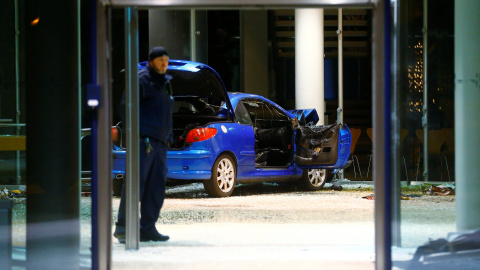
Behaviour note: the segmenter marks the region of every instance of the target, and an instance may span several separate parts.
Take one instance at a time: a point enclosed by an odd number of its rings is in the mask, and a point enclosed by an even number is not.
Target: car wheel
[[[337,170],[326,170],[326,182],[329,183],[333,181],[336,177],[337,172],[335,171]]]
[[[312,191],[319,190],[323,188],[326,182],[327,178],[327,170],[325,169],[304,169],[303,175],[299,182],[300,187],[304,189],[305,190]]]
[[[227,197],[231,195],[234,189],[235,184],[236,172],[236,166],[233,160],[230,155],[226,154],[221,154],[217,159],[214,164],[212,168],[212,174],[211,179],[203,181],[203,184],[206,191],[210,196],[217,197]]]
[[[122,179],[114,178],[113,181],[112,189],[114,197],[115,196],[121,196],[124,181],[123,177]]]

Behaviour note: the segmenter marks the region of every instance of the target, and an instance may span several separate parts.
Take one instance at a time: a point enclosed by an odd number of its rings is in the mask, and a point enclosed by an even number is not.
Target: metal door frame
[[[391,163],[390,128],[391,124],[390,95],[390,17],[390,2],[382,0],[97,0],[97,56],[98,84],[101,88],[101,98],[103,106],[98,109],[99,117],[98,145],[110,146],[111,98],[111,92],[109,78],[110,63],[108,25],[108,15],[110,8],[155,8],[198,9],[261,9],[304,8],[368,8],[373,10],[372,79],[373,79],[372,92],[373,150],[374,159],[373,176],[375,187],[375,235],[376,269],[391,269],[391,263],[391,191]],[[111,179],[111,149],[104,147],[98,150],[98,171],[99,179]],[[98,269],[109,269],[111,264],[111,232],[107,228],[108,235],[99,234],[99,250],[108,250],[99,255],[99,261],[104,263]],[[98,207],[98,216],[104,226],[111,226],[111,207]],[[98,203],[101,206],[103,202],[111,200],[110,184],[104,184],[99,187]],[[137,92],[137,87],[135,83],[128,83],[128,94]],[[138,99],[136,104],[129,104],[138,111]],[[132,59],[131,53],[126,52],[126,59]],[[138,129],[131,129],[131,133],[138,133]],[[133,76],[132,81],[136,81],[136,74],[132,72]],[[138,237],[132,237],[137,239],[129,239],[138,243]],[[134,152],[139,151],[134,147],[130,150]],[[127,32],[136,35],[136,31]]]

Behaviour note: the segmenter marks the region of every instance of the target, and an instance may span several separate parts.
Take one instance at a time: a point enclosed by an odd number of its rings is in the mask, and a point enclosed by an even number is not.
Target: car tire
[[[231,156],[227,154],[223,154],[218,157],[213,166],[212,169],[211,179],[203,181],[204,188],[209,195],[213,197],[227,197],[231,195],[233,191],[235,186],[236,174],[236,166],[235,162]]]
[[[337,173],[334,173],[334,170],[326,170],[326,182],[328,183],[332,182],[335,178]]]
[[[299,181],[298,183],[300,187],[304,190],[310,191],[314,191],[323,189],[324,186],[327,181],[327,178],[328,170],[324,169],[304,169],[302,177]]]
[[[114,178],[113,181],[112,187],[112,191],[114,196],[121,196],[123,186],[124,182],[124,180],[123,178],[121,179]]]

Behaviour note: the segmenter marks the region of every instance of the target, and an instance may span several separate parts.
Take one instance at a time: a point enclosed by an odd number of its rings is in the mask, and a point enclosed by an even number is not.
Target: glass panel
[[[290,204],[281,215],[286,217],[286,230],[293,233],[285,233],[278,230],[276,217],[266,218],[268,224],[247,224],[252,218],[236,220],[225,217],[223,209],[224,205],[217,205],[213,212],[208,206],[208,209],[192,209],[192,202],[198,205],[203,205],[202,199],[219,204],[220,200],[212,198],[205,198],[207,195],[201,183],[183,183],[177,182],[180,186],[167,186],[167,199],[161,211],[160,219],[156,222],[158,229],[173,236],[171,240],[164,244],[140,243],[140,253],[130,253],[124,251],[126,245],[121,245],[115,237],[112,238],[113,258],[113,267],[119,267],[135,261],[142,260],[141,265],[149,266],[143,255],[146,250],[155,257],[157,248],[164,252],[182,252],[181,256],[156,257],[162,260],[168,259],[168,264],[196,264],[197,260],[201,257],[202,262],[211,262],[214,269],[230,263],[233,258],[241,264],[250,264],[253,256],[239,256],[237,260],[238,253],[232,253],[228,256],[220,258],[221,262],[217,262],[217,258],[210,260],[209,255],[217,252],[204,253],[198,249],[207,246],[214,249],[241,245],[245,247],[248,252],[257,253],[256,246],[267,245],[266,254],[261,254],[257,259],[262,263],[271,263],[268,254],[274,254],[274,263],[281,264],[280,268],[285,267],[285,262],[282,260],[278,261],[277,247],[280,253],[289,253],[285,260],[289,263],[296,256],[301,248],[302,258],[305,251],[312,251],[316,254],[308,259],[304,266],[312,262],[318,266],[317,261],[326,261],[337,266],[339,262],[348,258],[351,268],[373,269],[373,214],[373,204],[359,195],[368,195],[372,192],[371,183],[356,183],[350,185],[346,182],[344,186],[335,185],[335,189],[357,189],[361,186],[367,190],[354,191],[354,195],[343,193],[350,201],[341,200],[341,205],[348,206],[348,210],[344,213],[349,222],[342,222],[333,215],[325,215],[334,219],[331,223],[326,221],[319,215],[320,219],[313,218],[309,210],[305,212],[306,223],[294,218],[289,218],[290,213],[297,215],[294,204]],[[207,11],[209,17],[209,33],[213,35],[209,42],[209,48],[217,48],[216,55],[209,54],[208,63],[221,75],[223,80],[228,80],[227,85],[233,85],[236,79],[229,66],[224,64],[232,61],[235,65],[240,60],[238,53],[230,55],[231,47],[235,48],[241,43],[231,37],[225,40],[225,36],[219,40],[217,35],[223,35],[223,31],[217,31],[219,26],[226,27],[232,32],[227,37],[233,34],[237,28],[241,29],[236,15],[238,11],[221,10]],[[324,199],[324,195],[337,196],[329,190],[325,190],[325,194],[311,194],[307,193],[300,195],[287,193],[289,197],[296,198],[314,208],[325,209],[323,206],[330,209],[337,209]],[[286,116],[274,107],[263,104],[249,102],[250,109],[257,111],[265,118],[269,119],[286,120]],[[124,53],[124,42],[111,42],[113,47],[112,54],[112,65],[113,75],[124,66],[123,61]],[[124,87],[117,87],[122,83],[114,77],[113,84],[113,102],[114,106],[120,102],[114,100],[124,91]],[[112,13],[112,26],[123,24],[122,16],[113,8]],[[114,196],[112,203],[113,221],[117,221],[119,198]],[[275,241],[271,242],[268,235],[290,235],[300,231],[303,233],[293,238],[278,237]],[[146,37],[140,30],[139,34],[140,44],[147,44],[153,40],[152,35]],[[256,217],[260,215],[254,213],[250,214],[240,208],[232,211],[241,216],[246,215]],[[112,40],[120,41],[121,31],[112,31]],[[277,54],[271,47],[268,52],[283,59],[292,58],[293,55],[286,56]],[[250,196],[232,196],[233,200],[250,201]],[[360,96],[370,96],[370,90],[369,86],[364,86]],[[367,55],[362,54],[357,62],[368,63],[369,59]],[[145,59],[148,50],[143,50],[140,45],[140,59]],[[371,126],[369,109],[365,114],[367,125]],[[244,233],[240,234],[230,233],[236,231],[236,226],[241,226]],[[211,25],[210,20],[218,19],[214,16],[220,16],[223,20]],[[283,189],[283,184],[275,185],[273,193]],[[154,24],[148,23],[155,33],[161,33]],[[264,205],[262,201],[269,199],[265,196],[258,196],[260,205]],[[294,71],[283,76],[277,76],[281,79],[287,76],[294,77]],[[275,202],[285,205],[285,200],[275,198]],[[277,173],[275,169],[262,171],[269,174]],[[361,32],[354,35],[370,36],[370,33]],[[325,251],[316,250],[318,246],[325,245]],[[179,204],[186,204],[186,211],[178,207]],[[372,77],[368,74],[361,78],[367,81]],[[261,231],[263,227],[271,233],[267,235]],[[313,202],[309,202],[307,195],[314,196]],[[246,148],[245,154],[251,155],[251,149]],[[224,57],[223,61],[216,61],[219,55]],[[224,124],[227,128],[232,125],[226,120]],[[336,234],[324,234],[330,231],[340,232]],[[185,34],[180,29],[175,35]],[[294,34],[290,31],[283,34],[288,36]],[[290,250],[291,243],[296,246],[294,250]],[[355,257],[349,256],[347,252],[355,253]],[[184,261],[185,254],[188,254],[189,260]],[[167,42],[159,42],[154,45],[163,45]],[[286,86],[279,82],[278,88]],[[188,48],[184,43],[179,48]],[[250,127],[250,133],[245,132],[245,134],[254,134]],[[366,24],[368,20],[358,20]],[[240,193],[244,185],[239,185]],[[290,20],[288,24],[293,25],[294,21]],[[251,238],[245,238],[244,235],[251,235]],[[173,21],[166,25],[175,25]],[[175,40],[175,36],[170,36],[171,40]],[[236,44],[224,44],[228,41]],[[360,92],[360,83],[356,87]],[[322,173],[318,172],[318,177],[322,177]],[[357,209],[357,205],[361,205],[362,209]],[[284,98],[279,95],[276,100]],[[177,249],[178,245],[182,246],[181,250]],[[245,38],[244,33],[239,38]],[[228,55],[222,55],[226,50]],[[367,70],[371,67],[365,64]],[[244,262],[242,258],[249,258]],[[247,192],[239,195],[248,195]],[[231,200],[222,200],[227,203]],[[147,14],[151,16],[152,10]],[[222,45],[221,49],[215,47]],[[366,82],[361,86],[370,84]],[[171,46],[166,46],[169,51]],[[247,101],[244,105],[248,108]],[[250,228],[254,233],[249,233]],[[330,35],[336,35],[333,31]],[[174,55],[170,59],[176,59]],[[273,66],[269,71],[273,72]],[[175,86],[172,90],[175,94]],[[279,227],[285,227],[281,223]],[[317,254],[323,254],[320,258]],[[205,264],[205,268],[211,266]],[[280,65],[279,70],[284,66]],[[294,13],[292,9],[289,13]],[[140,16],[140,21],[144,17]],[[269,29],[273,33],[273,28]],[[118,115],[114,113],[114,118]],[[367,146],[369,150],[372,146]]]
[[[25,86],[27,82],[26,76],[27,60],[25,56],[27,35],[33,33],[28,31],[25,22],[26,5],[24,0],[0,1],[0,138],[0,198],[1,226],[1,255],[2,269],[26,269],[27,242],[35,237],[27,238],[27,215],[36,212],[31,209],[27,213],[27,199],[26,186],[27,182],[26,165],[26,93]],[[4,219],[3,208],[5,200],[13,201],[11,212],[11,219]],[[83,249],[90,254],[90,233],[84,233]],[[75,219],[68,225],[57,231],[58,235],[65,235],[72,224],[75,232]],[[50,248],[51,239],[45,238],[45,245],[46,249]],[[43,153],[46,158],[50,160],[49,153],[41,151],[35,153]],[[52,228],[55,224],[49,221],[46,227]],[[36,166],[41,176],[43,167]],[[11,234],[11,239],[4,237],[6,233]],[[29,149],[31,155],[37,149]],[[64,251],[71,247],[61,246]],[[37,188],[37,193],[42,193],[41,188]],[[48,117],[49,121],[56,121],[52,117]],[[45,261],[53,259],[46,256]],[[77,9],[71,8],[73,14]],[[51,189],[45,187],[46,193]],[[7,222],[10,223],[8,227],[4,226]],[[31,25],[39,22],[34,20]],[[71,56],[76,56],[75,50]],[[61,197],[61,191],[56,193]],[[46,14],[40,10],[39,14]],[[76,209],[69,209],[72,213]],[[75,244],[74,250],[79,247]],[[54,210],[52,216],[57,214]],[[73,28],[71,33],[76,33]],[[47,211],[52,209],[45,207]],[[30,235],[36,234],[30,231]],[[3,249],[6,245],[8,249]],[[39,48],[43,48],[40,44]]]
[[[415,252],[422,252],[420,247],[434,240],[445,239],[449,233],[455,231],[455,206],[454,139],[454,111],[453,107],[454,93],[453,6],[454,1],[418,1],[410,0],[397,4],[398,13],[396,44],[399,47],[395,91],[398,120],[398,137],[400,144],[394,153],[398,158],[394,168],[397,174],[394,178],[401,183],[399,208],[400,214],[399,229],[393,232],[393,264],[395,269],[406,269],[415,261],[425,259],[413,257]],[[418,266],[410,269],[428,269],[422,261]]]
[[[18,10],[18,1],[0,1],[0,60],[0,105],[0,199],[3,207],[7,200],[13,202],[11,209],[0,209],[2,213],[1,229],[3,234],[11,234],[12,238],[9,248],[3,250],[0,256],[8,256],[2,263],[13,264],[13,260],[25,260],[26,230],[26,200],[25,196],[26,172],[26,136],[24,108],[24,88],[20,80],[21,72],[19,68],[20,35],[17,35],[19,18],[21,14]],[[11,220],[3,219],[6,212],[11,212]],[[10,243],[0,243],[4,247]],[[9,257],[7,253],[12,253]]]
[[[3,1],[0,5],[0,12],[1,16],[0,23],[0,36],[2,40],[0,43],[0,75],[0,185],[16,185],[25,184],[22,178],[25,179],[25,152],[15,150],[25,150],[25,129],[24,120],[25,116],[21,114],[23,106],[21,95],[20,82],[17,81],[20,71],[17,66],[19,46],[19,40],[17,40],[16,30],[18,18],[15,11],[15,5],[14,1]]]

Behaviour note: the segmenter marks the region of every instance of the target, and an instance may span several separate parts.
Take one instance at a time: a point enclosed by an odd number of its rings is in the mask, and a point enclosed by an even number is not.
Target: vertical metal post
[[[377,270],[391,269],[391,164],[390,125],[390,90],[391,86],[390,81],[390,53],[391,49],[390,34],[390,0],[378,0],[373,11],[373,27],[372,38],[373,42],[372,51],[372,69],[373,81],[372,98],[373,146],[373,176],[375,188],[375,203],[374,207],[375,227],[375,251],[376,255],[375,266]]]
[[[78,112],[77,110],[78,124],[77,122],[79,132],[77,141],[79,151],[78,152],[78,165],[79,169],[77,177],[78,183],[80,188],[78,190],[79,195],[79,199],[81,197],[82,187],[82,136],[81,132],[82,128],[82,75],[82,44],[81,33],[82,26],[81,21],[81,15],[82,11],[81,6],[81,0],[77,0],[77,62],[78,67],[77,70],[77,83],[78,87],[77,94],[77,100]],[[79,207],[78,211],[81,213],[81,203],[77,206]],[[81,224],[80,229],[81,231]],[[81,235],[80,240],[81,242]]]
[[[393,12],[392,17],[392,66],[396,71],[392,78],[393,81],[392,86],[392,149],[392,182],[393,180],[391,197],[392,205],[392,245],[399,247],[401,246],[401,214],[400,210],[401,178],[400,167],[403,162],[401,161],[400,148],[400,122],[401,120],[399,116],[401,107],[400,102],[400,94],[402,90],[404,72],[402,72],[402,63],[400,60],[406,46],[402,46],[405,42],[405,38],[403,34],[404,29],[401,26],[404,21],[402,15],[402,7],[400,1],[395,1],[392,8]]]
[[[423,30],[422,28],[423,35],[423,50],[422,48],[423,56],[423,112],[422,121],[424,142],[423,146],[424,166],[424,170],[423,174],[425,183],[427,182],[429,177],[428,172],[428,118],[428,56],[428,0],[423,0]]]
[[[126,136],[127,140],[126,144],[127,148],[126,157],[126,250],[139,249],[139,155],[139,114],[138,71],[138,10],[134,7],[127,7],[125,10],[125,38],[126,50],[125,52],[126,60]]]
[[[338,27],[337,31],[338,39],[338,101],[337,118],[337,122],[343,124],[343,10],[341,7],[338,11]],[[344,171],[342,168],[338,173],[339,179],[344,179]]]
[[[19,22],[19,15],[18,0],[14,0],[15,24],[15,81],[16,88],[15,86],[16,108],[16,125],[17,123],[16,132],[17,136],[21,135],[20,130],[22,126],[19,125],[21,121],[20,116],[21,115],[20,108],[20,100],[19,102],[20,96],[20,54],[19,50],[20,42],[19,37],[20,33]],[[21,184],[21,172],[20,155],[20,151],[16,151],[16,169],[17,173],[16,178],[16,184],[19,185]]]
[[[337,118],[337,122],[339,123],[343,123],[343,11],[341,7],[339,10],[338,8],[338,28],[337,32],[338,38],[338,101]]]
[[[196,42],[196,17],[196,11],[195,9],[191,9],[190,12],[190,45],[191,61],[197,61],[196,50],[197,45]]]
[[[97,151],[97,163],[92,166],[97,166],[98,186],[98,198],[91,204],[95,203],[98,211],[96,216],[97,222],[98,234],[95,239],[97,246],[97,254],[91,254],[98,257],[98,269],[111,269],[111,263],[112,214],[112,207],[111,203],[112,199],[112,137],[111,130],[112,122],[111,113],[112,109],[111,98],[111,87],[110,80],[111,76],[110,63],[109,40],[111,40],[109,27],[110,13],[109,7],[103,4],[101,0],[92,0],[96,6],[96,44],[96,48],[92,48],[96,55],[93,65],[96,64],[95,81],[100,88],[100,95],[101,103],[97,111],[98,120]]]

